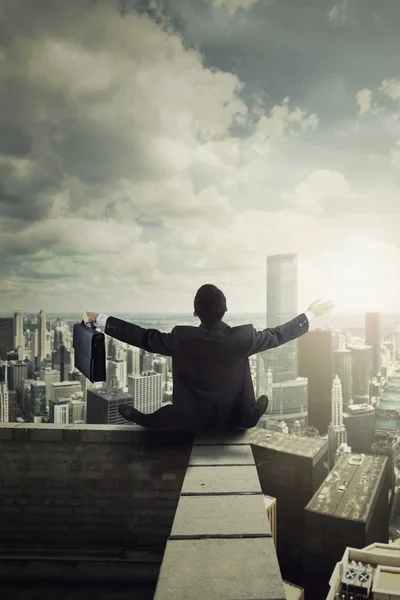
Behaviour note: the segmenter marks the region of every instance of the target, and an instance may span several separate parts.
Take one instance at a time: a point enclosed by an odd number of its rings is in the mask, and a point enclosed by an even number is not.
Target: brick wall
[[[164,432],[148,432],[136,426],[10,424],[0,424],[0,526],[2,547],[23,548],[35,546],[89,548],[95,547],[131,549],[144,548],[163,548],[170,533],[194,438],[190,435]]]

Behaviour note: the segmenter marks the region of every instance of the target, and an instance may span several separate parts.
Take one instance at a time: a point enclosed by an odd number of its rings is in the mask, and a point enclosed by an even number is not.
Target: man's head
[[[221,320],[227,310],[225,295],[217,287],[212,284],[205,284],[200,287],[196,294],[194,301],[194,317],[198,316],[203,324],[209,325]]]

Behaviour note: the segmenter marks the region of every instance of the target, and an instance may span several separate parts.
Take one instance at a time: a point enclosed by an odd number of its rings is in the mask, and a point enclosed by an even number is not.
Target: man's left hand
[[[85,323],[91,322],[95,322],[99,314],[98,312],[91,312],[87,311],[83,314],[82,318]]]

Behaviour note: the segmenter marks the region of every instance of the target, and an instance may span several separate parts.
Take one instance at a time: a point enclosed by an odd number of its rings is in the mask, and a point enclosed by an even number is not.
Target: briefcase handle
[[[83,319],[82,319],[81,323],[83,326],[90,325],[92,329],[96,329],[96,327],[93,322],[91,322],[85,323]]]

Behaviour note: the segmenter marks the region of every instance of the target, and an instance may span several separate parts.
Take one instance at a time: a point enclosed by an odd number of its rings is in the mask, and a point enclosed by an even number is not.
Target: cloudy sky
[[[400,40],[400,2],[394,0],[287,0],[33,0],[0,0],[0,313],[18,306],[27,311],[190,312],[197,287],[211,281],[225,291],[230,312],[265,311],[266,255],[293,252],[299,255],[299,312],[318,296],[335,301],[337,312],[374,310],[398,312],[400,297]]]

